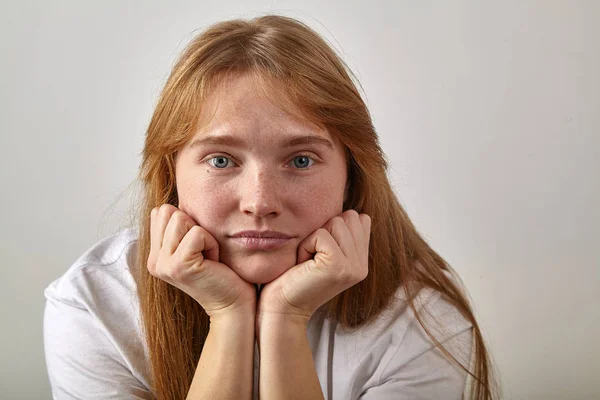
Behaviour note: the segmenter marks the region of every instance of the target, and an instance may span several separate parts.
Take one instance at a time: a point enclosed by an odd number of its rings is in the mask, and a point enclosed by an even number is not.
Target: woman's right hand
[[[198,302],[212,319],[218,316],[239,312],[256,312],[256,291],[254,285],[245,281],[226,265],[219,262],[219,245],[215,238],[207,231],[198,225],[190,216],[173,205],[165,204],[151,211],[151,247],[147,265],[150,274],[182,290]]]

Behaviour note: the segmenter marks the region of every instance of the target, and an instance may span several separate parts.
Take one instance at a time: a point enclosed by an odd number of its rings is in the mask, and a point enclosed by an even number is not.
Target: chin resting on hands
[[[151,247],[147,263],[147,267],[150,274],[182,290],[196,300],[204,309],[211,318],[240,311],[242,312],[255,311],[256,293],[254,286],[241,278],[227,266],[219,262],[219,246],[215,238],[207,231],[198,225],[190,216],[173,205],[165,204],[160,207],[154,208],[151,213]]]
[[[338,294],[365,279],[368,273],[368,262],[371,219],[367,214],[359,214],[354,210],[349,210],[332,218],[321,228],[317,230],[303,240],[298,247],[298,264],[264,287],[260,295],[257,313],[260,319],[269,315],[286,316],[298,316],[307,321],[317,309]]]

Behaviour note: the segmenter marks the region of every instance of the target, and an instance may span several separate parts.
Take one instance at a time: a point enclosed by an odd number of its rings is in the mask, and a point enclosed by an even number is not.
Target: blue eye
[[[218,169],[223,169],[227,168],[228,165],[232,164],[231,160],[228,158],[224,156],[217,156],[205,161],[214,167]]]
[[[306,156],[298,156],[294,158],[294,166],[300,169],[304,169],[312,165],[313,160],[310,158]]]

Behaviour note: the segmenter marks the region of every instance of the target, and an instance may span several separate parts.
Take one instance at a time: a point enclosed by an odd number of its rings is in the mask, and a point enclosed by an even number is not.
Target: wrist
[[[263,336],[264,337],[281,336],[286,337],[290,335],[294,335],[301,334],[305,336],[310,316],[299,314],[267,313],[258,313],[256,317],[256,333],[257,337]]]
[[[246,305],[248,306],[238,307],[231,309],[223,309],[215,311],[211,311],[209,315],[211,327],[215,325],[226,326],[239,326],[244,325],[253,326],[256,315],[256,308],[252,305]]]

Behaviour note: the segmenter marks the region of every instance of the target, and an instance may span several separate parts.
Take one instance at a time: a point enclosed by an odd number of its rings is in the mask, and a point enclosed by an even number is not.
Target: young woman
[[[419,235],[392,191],[386,173],[387,164],[367,109],[346,68],[324,40],[302,23],[282,16],[267,16],[248,21],[236,20],[215,24],[192,41],[175,65],[160,98],[147,132],[140,175],[143,189],[139,225],[101,241],[80,258],[65,275],[46,288],[45,345],[49,375],[55,398],[228,399],[460,399],[464,394],[475,400],[496,398],[490,358],[464,289],[454,271]]]

